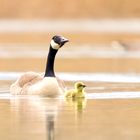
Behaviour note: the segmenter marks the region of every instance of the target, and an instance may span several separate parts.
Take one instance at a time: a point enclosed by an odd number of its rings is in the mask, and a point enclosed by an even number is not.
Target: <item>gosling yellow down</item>
[[[84,88],[87,86],[82,82],[76,82],[75,84],[75,88],[73,89],[67,90],[65,93],[65,97],[68,98],[85,98],[85,94],[86,94],[84,90]]]

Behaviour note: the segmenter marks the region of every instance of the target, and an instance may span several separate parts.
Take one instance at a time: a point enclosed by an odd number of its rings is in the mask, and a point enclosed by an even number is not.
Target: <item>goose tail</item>
[[[16,95],[20,93],[21,93],[22,88],[21,88],[17,82],[13,83],[10,87],[10,93]]]

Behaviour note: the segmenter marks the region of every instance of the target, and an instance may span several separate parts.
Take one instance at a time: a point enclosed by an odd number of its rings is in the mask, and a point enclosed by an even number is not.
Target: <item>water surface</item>
[[[86,99],[72,100],[67,100],[62,96],[55,98],[44,98],[37,96],[28,96],[22,95],[18,96],[14,96],[9,93],[9,86],[21,73],[15,73],[2,72],[0,75],[0,124],[0,138],[4,140],[55,140],[84,140],[88,138],[88,140],[110,140],[117,140],[132,139],[139,140],[140,138],[139,132],[140,124],[140,98],[140,90],[139,86],[140,80],[140,75],[125,74],[127,75],[120,74],[90,73],[83,73],[79,74],[75,73],[58,73],[60,78],[64,79],[65,83],[68,88],[72,88],[75,80],[80,80],[84,81],[87,85],[87,94]],[[112,76],[114,77],[112,80]]]
[[[98,46],[90,45],[69,47],[62,48],[63,50],[58,53],[57,59],[55,65],[56,75],[61,79],[63,79],[68,89],[73,88],[75,81],[83,81],[87,86],[86,90],[87,94],[85,99],[73,100],[67,100],[62,96],[55,98],[43,98],[39,96],[31,96],[23,95],[15,96],[10,94],[9,89],[10,85],[25,71],[31,71],[43,72],[46,62],[47,50],[46,46],[21,44],[1,44],[0,47],[0,92],[0,139],[5,140],[80,140],[123,140],[127,139],[139,140],[140,138],[139,132],[140,124],[140,73],[140,66],[138,65],[139,59],[139,51],[127,51],[122,48],[114,49],[107,46]]]

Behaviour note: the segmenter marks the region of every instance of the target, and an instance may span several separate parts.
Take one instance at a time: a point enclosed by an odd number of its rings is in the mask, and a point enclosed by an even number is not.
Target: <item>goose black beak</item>
[[[65,43],[70,41],[67,39],[63,40],[62,43]]]
[[[62,37],[60,42],[61,46],[62,47],[65,43],[69,42],[69,40],[63,37],[63,39]]]

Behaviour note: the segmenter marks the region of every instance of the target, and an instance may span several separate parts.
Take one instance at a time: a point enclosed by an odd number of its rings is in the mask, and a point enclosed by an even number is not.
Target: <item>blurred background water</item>
[[[53,0],[23,0],[25,1],[14,0],[10,1],[6,0],[0,0],[0,88],[0,139],[7,140],[26,140],[30,139],[39,140],[67,140],[71,139],[76,140],[90,139],[101,140],[123,140],[127,139],[139,140],[140,116],[139,105],[140,107],[140,67],[139,63],[140,57],[140,2],[137,0],[129,1],[131,0],[79,0],[75,1]],[[65,100],[63,96],[55,99],[35,97],[33,96],[14,96],[9,93],[9,87],[23,72],[30,71],[35,71],[40,73],[44,72],[50,39],[56,34],[60,34],[68,38],[71,41],[67,44],[58,52],[55,64],[55,69],[56,73],[65,83],[68,88],[72,88],[75,81],[84,81],[86,84],[87,99],[74,100]]]

